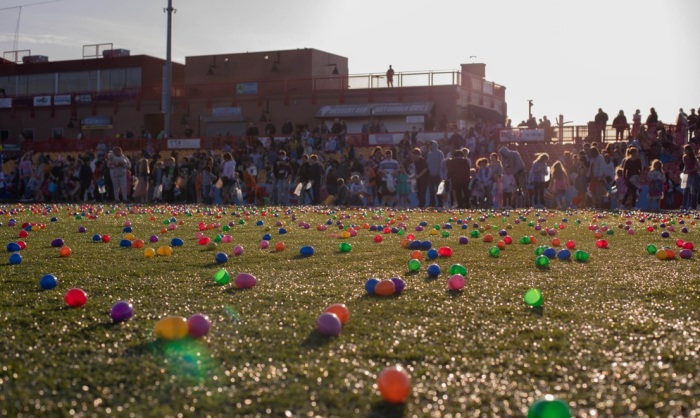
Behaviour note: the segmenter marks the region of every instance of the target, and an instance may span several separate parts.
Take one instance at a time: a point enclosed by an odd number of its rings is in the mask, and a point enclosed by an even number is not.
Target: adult
[[[637,192],[640,185],[640,178],[642,171],[642,163],[638,156],[638,150],[634,147],[629,147],[627,150],[626,158],[623,163],[622,167],[623,171],[623,178],[625,179],[625,183],[627,187],[627,191],[623,198],[622,203],[625,204],[629,202],[629,208],[632,209],[636,207]]]
[[[33,197],[34,187],[29,183],[34,173],[32,163],[32,159],[31,152],[26,152],[22,157],[18,167],[19,172],[19,176],[22,183],[23,196],[21,197],[25,200],[29,200]]]
[[[531,169],[532,177],[532,181],[534,188],[534,195],[533,206],[536,208],[544,208],[545,204],[544,195],[549,168],[547,164],[549,159],[549,154],[543,153],[538,155],[534,161]]]
[[[114,193],[114,200],[118,203],[120,200],[119,193],[121,190],[122,201],[127,202],[128,200],[127,177],[127,173],[131,166],[129,159],[124,155],[122,149],[119,147],[115,147],[110,157],[108,162],[110,169],[110,175],[112,182]]]
[[[620,110],[618,114],[613,121],[613,126],[616,131],[616,141],[624,140],[624,135],[625,131],[629,128],[626,116],[624,115],[624,111]]]
[[[419,207],[424,208],[426,201],[426,194],[430,181],[430,177],[427,163],[419,148],[415,148],[412,152],[412,157],[415,170],[414,178],[416,182],[416,188],[418,204]]]
[[[235,183],[236,162],[231,153],[223,153],[223,161],[222,172],[221,176],[223,185],[222,192],[225,203],[233,203],[234,199],[233,195]],[[254,191],[249,191],[249,193],[252,192],[254,193]]]
[[[438,186],[441,180],[441,168],[442,162],[445,158],[443,152],[439,150],[437,141],[432,140],[430,144],[430,150],[427,154],[426,161],[428,167],[429,177],[429,183],[428,185],[430,197],[430,206],[436,206],[436,195]]]
[[[309,158],[310,162],[309,172],[309,176],[311,183],[312,200],[313,204],[320,204],[320,189],[324,174],[324,170],[325,171],[316,154],[312,154]]]
[[[605,177],[605,167],[606,165],[604,157],[600,153],[597,147],[591,147],[589,152],[590,164],[588,175],[589,185],[588,185],[594,208],[601,208],[603,199],[607,192]]]
[[[463,209],[469,207],[469,192],[470,174],[469,163],[460,149],[452,153],[452,158],[448,159],[446,164],[447,168],[447,179],[451,184],[452,189],[456,197],[458,207]]]
[[[633,115],[632,119],[633,121],[632,126],[632,130],[631,135],[635,137],[637,137],[638,133],[640,132],[641,124],[641,117],[642,117],[639,109],[636,109],[635,113]]]
[[[692,146],[688,144],[683,147],[683,166],[684,164],[683,173],[687,176],[686,183],[686,187],[684,190],[684,208],[695,210],[697,206],[698,190],[699,166],[697,157]]]
[[[491,180],[493,187],[492,196],[494,196],[495,206],[499,208],[502,207],[502,183],[503,167],[497,153],[490,153],[490,162],[489,166],[491,169]]]
[[[654,107],[652,107],[648,116],[646,120],[647,130],[649,135],[651,139],[655,139],[657,135],[658,115]]]
[[[385,150],[385,157],[380,164],[379,169],[379,178],[381,179],[382,197],[382,205],[390,206],[395,203],[397,193],[396,186],[396,180],[400,165],[393,157],[393,152],[390,150]]]
[[[392,88],[393,88],[393,84],[394,70],[392,67],[392,65],[390,65],[389,68],[386,73],[387,85],[387,87]]]
[[[284,150],[279,150],[277,159],[274,164],[273,172],[275,180],[274,187],[277,193],[273,198],[275,204],[284,205],[288,205],[289,193],[289,178],[292,172],[290,162]]]
[[[504,174],[512,175],[515,181],[516,188],[516,192],[520,194],[520,196],[524,196],[527,191],[527,175],[526,175],[524,162],[519,152],[514,150],[511,150],[504,146],[499,149]]]
[[[599,133],[602,142],[605,142],[606,135],[605,130],[606,132],[606,126],[609,119],[607,114],[600,107],[596,116],[595,114],[594,122]]]

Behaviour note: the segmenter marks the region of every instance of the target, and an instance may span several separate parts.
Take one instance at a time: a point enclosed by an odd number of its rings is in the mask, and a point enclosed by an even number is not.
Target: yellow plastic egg
[[[149,258],[153,258],[156,254],[156,250],[155,250],[152,248],[146,248],[144,251],[144,257]]]
[[[158,338],[166,340],[176,340],[184,338],[188,335],[188,328],[187,321],[184,317],[174,316],[168,316],[158,321],[154,326],[154,332]]]

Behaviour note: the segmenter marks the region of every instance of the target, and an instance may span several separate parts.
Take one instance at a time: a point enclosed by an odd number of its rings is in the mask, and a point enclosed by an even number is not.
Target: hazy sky
[[[527,99],[534,100],[533,115],[553,118],[562,113],[567,121],[584,124],[602,107],[613,118],[621,108],[631,120],[631,114],[639,107],[645,119],[650,107],[655,107],[664,122],[674,122],[679,109],[700,108],[700,0],[508,0],[400,1],[268,0],[246,1],[224,0],[172,0],[176,10],[173,26],[173,60],[184,63],[185,56],[303,48],[314,48],[348,57],[350,74],[384,72],[390,63],[397,71],[444,70],[459,69],[460,63],[485,62],[487,79],[505,86],[509,115],[515,123],[527,117]],[[165,58],[166,0],[62,0],[51,3],[21,7],[0,11],[0,48],[4,51],[27,48],[35,55],[47,55],[53,61],[82,58],[82,45],[113,42],[115,48],[129,49],[133,55],[144,54]],[[0,9],[40,2],[42,0],[0,0]]]

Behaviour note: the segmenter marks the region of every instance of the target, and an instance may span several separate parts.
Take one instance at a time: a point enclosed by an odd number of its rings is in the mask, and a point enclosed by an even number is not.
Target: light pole
[[[166,53],[166,62],[163,71],[162,104],[162,110],[164,114],[164,125],[163,130],[165,139],[169,136],[169,131],[171,123],[171,101],[172,79],[172,54],[171,50],[172,30],[172,15],[175,10],[172,6],[172,0],[168,0],[168,7],[163,10],[167,13],[167,30]]]
[[[533,106],[533,101],[534,100],[530,99],[528,101],[528,123],[532,118],[532,112],[531,110]]]

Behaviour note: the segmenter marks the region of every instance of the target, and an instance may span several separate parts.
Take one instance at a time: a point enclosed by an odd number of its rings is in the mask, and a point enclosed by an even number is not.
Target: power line
[[[9,10],[19,8],[26,7],[51,3],[63,1],[65,0],[48,0],[46,1],[33,3],[22,5],[0,8],[0,11]]]

